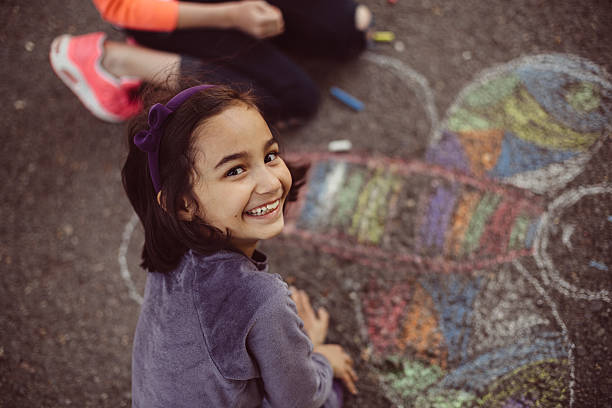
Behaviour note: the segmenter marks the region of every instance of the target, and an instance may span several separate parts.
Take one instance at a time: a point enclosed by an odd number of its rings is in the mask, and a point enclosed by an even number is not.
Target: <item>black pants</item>
[[[182,74],[196,77],[204,83],[220,83],[253,89],[266,119],[272,122],[294,118],[307,118],[316,112],[319,101],[319,93],[316,85],[305,72],[281,50],[285,50],[293,54],[340,59],[346,59],[357,56],[365,47],[365,34],[355,28],[354,17],[357,4],[352,0],[267,0],[281,10],[285,23],[285,33],[271,39],[259,40],[237,30],[200,29],[177,30],[170,33],[148,32],[131,30],[127,31],[140,44],[150,48],[180,54]]]

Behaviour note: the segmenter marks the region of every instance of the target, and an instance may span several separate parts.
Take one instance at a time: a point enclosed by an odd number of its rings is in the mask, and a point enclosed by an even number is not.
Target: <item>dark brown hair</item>
[[[143,112],[129,122],[128,133],[129,152],[122,170],[123,185],[128,197],[144,228],[145,236],[141,266],[150,271],[167,272],[176,268],[186,251],[190,249],[200,253],[209,253],[224,249],[234,250],[229,243],[229,234],[210,225],[197,216],[191,221],[180,220],[179,211],[184,209],[184,197],[189,198],[197,207],[197,201],[193,193],[193,177],[195,165],[195,154],[193,133],[196,127],[234,105],[241,104],[258,109],[251,92],[239,92],[229,87],[220,85],[200,91],[192,96],[166,119],[159,149],[159,167],[163,208],[159,205],[149,172],[147,154],[134,145],[133,138],[138,132],[148,128],[148,113],[150,106],[156,103],[166,103],[181,90],[197,84],[189,83],[175,89],[150,87],[143,92]],[[287,163],[294,182],[287,196],[287,201],[296,201],[298,189],[303,185],[307,167],[294,167]]]

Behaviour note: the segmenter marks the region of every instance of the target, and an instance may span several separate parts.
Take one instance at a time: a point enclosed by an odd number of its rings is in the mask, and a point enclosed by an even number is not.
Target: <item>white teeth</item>
[[[247,214],[251,215],[260,216],[270,212],[274,210],[279,206],[281,200],[277,200],[272,203],[265,205],[264,205],[253,210],[247,211]]]

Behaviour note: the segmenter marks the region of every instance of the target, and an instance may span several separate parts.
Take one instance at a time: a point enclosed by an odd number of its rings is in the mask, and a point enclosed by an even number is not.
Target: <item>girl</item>
[[[327,330],[328,314],[324,309],[314,312],[305,293],[294,288],[290,291],[279,275],[268,274],[266,256],[256,249],[257,241],[278,235],[283,227],[284,203],[295,199],[304,171],[290,170],[279,155],[279,146],[250,96],[223,86],[198,85],[184,90],[170,98],[164,91],[151,92],[150,99],[159,101],[129,125],[130,150],[122,172],[124,188],[144,227],[145,240],[141,264],[148,272],[144,301],[135,334],[133,355],[132,392],[133,407],[332,407],[341,405],[341,391],[337,383],[332,386],[332,376],[339,377],[354,394],[356,377],[351,359],[340,346],[323,344]]]

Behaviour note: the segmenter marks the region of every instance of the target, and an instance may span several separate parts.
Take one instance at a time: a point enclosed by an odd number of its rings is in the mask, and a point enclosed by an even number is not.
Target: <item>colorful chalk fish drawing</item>
[[[356,306],[357,317],[364,330],[373,369],[377,372],[386,395],[398,406],[441,407],[478,406],[496,407],[567,406],[574,405],[574,348],[549,289],[576,298],[610,302],[609,288],[590,287],[579,278],[594,271],[587,261],[594,254],[582,254],[584,270],[563,271],[563,263],[554,261],[561,251],[588,252],[588,247],[579,240],[592,215],[583,212],[600,197],[612,202],[612,184],[563,188],[583,171],[585,164],[603,144],[612,127],[612,86],[606,73],[590,62],[570,55],[541,55],[522,58],[483,73],[461,92],[439,125],[425,80],[412,72],[409,79],[421,86],[432,124],[431,143],[423,161],[325,153],[300,154],[290,158],[310,161],[309,181],[298,202],[289,211],[285,234],[324,251],[395,275],[383,288],[374,282],[363,284]],[[401,63],[391,58],[368,54],[366,60],[401,71]],[[612,232],[612,224],[602,217],[603,227]],[[611,259],[601,259],[597,265],[611,265]],[[540,272],[537,277],[527,266]]]

